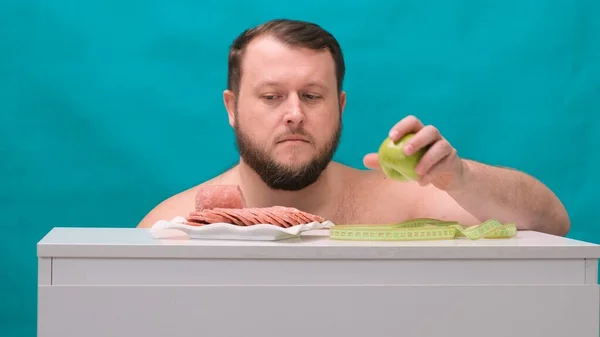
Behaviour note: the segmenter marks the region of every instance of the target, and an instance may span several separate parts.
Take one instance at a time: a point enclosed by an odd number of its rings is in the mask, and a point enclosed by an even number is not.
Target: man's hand
[[[422,149],[426,149],[425,153],[419,162],[415,169],[420,178],[418,182],[422,186],[432,184],[439,189],[446,190],[457,188],[464,182],[467,171],[467,167],[459,157],[456,150],[440,133],[438,129],[431,125],[424,126],[422,122],[414,116],[407,116],[395,125],[389,132],[389,137],[395,142],[399,141],[403,136],[409,133],[416,134],[407,143],[404,150],[407,155],[411,155]],[[379,169],[378,156],[376,153],[370,153],[365,156],[363,160],[365,166],[372,169]]]

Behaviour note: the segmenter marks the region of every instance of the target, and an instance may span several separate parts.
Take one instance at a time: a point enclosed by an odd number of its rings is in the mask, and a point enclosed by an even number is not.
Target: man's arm
[[[539,181],[519,171],[491,166],[459,158],[457,151],[441,134],[437,128],[431,125],[424,126],[422,122],[414,116],[407,116],[393,126],[388,135],[395,143],[406,137],[406,142],[403,146],[404,154],[411,156],[423,152],[414,171],[420,176],[419,185],[432,185],[439,190],[426,190],[428,204],[424,204],[422,213],[437,217],[453,218],[466,223],[495,219],[504,223],[515,223],[519,229],[527,229],[559,235],[566,235],[570,228],[570,220],[565,208],[555,194]],[[378,154],[372,153],[366,155],[363,160],[366,167],[379,169]]]
[[[482,222],[489,219],[495,219],[504,223],[515,223],[519,229],[528,229],[563,236],[569,232],[570,226],[570,219],[564,206],[554,193],[538,180],[524,173],[514,170],[491,166],[473,161],[462,159],[465,167],[465,176],[463,182],[452,189],[445,191],[451,197],[465,210]]]

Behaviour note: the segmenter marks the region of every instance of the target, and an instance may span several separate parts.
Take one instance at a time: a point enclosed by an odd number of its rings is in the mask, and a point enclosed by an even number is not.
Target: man
[[[460,158],[455,150],[433,125],[424,126],[415,116],[404,117],[391,128],[389,135],[394,141],[411,132],[416,134],[404,149],[409,155],[422,148],[428,148],[416,169],[420,177],[419,182],[390,180],[379,170],[377,154],[366,154],[363,164],[372,170],[359,170],[332,161],[341,133],[341,120],[346,101],[346,93],[342,90],[345,68],[342,52],[335,38],[316,24],[289,20],[273,20],[242,33],[232,44],[229,56],[228,88],[223,95],[229,123],[233,127],[240,154],[239,164],[204,183],[172,196],[155,207],[137,227],[150,227],[158,220],[187,215],[195,206],[195,197],[198,187],[207,184],[235,184],[242,189],[248,207],[288,206],[321,216],[337,224],[362,224],[391,223],[422,217],[454,220],[466,225],[478,224],[488,219],[517,223],[518,229],[528,229],[566,236],[571,225],[568,215],[559,199],[544,185],[529,175],[510,169],[495,167]]]

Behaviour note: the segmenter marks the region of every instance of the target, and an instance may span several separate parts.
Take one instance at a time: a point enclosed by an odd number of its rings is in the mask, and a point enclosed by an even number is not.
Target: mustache
[[[308,133],[302,130],[298,130],[291,132],[287,132],[276,137],[275,142],[280,142],[289,137],[301,137],[307,139],[309,142],[314,143],[314,138]]]

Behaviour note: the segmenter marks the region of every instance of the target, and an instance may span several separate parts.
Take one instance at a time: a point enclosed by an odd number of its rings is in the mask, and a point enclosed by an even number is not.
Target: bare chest
[[[329,212],[323,212],[325,217],[336,224],[386,224],[399,222],[417,217],[419,213],[418,209],[419,205],[419,200],[417,196],[409,193],[404,197],[399,198],[395,196],[388,195],[384,192],[379,192],[376,190],[369,193],[356,193],[352,191],[338,201],[331,202],[333,207]]]

